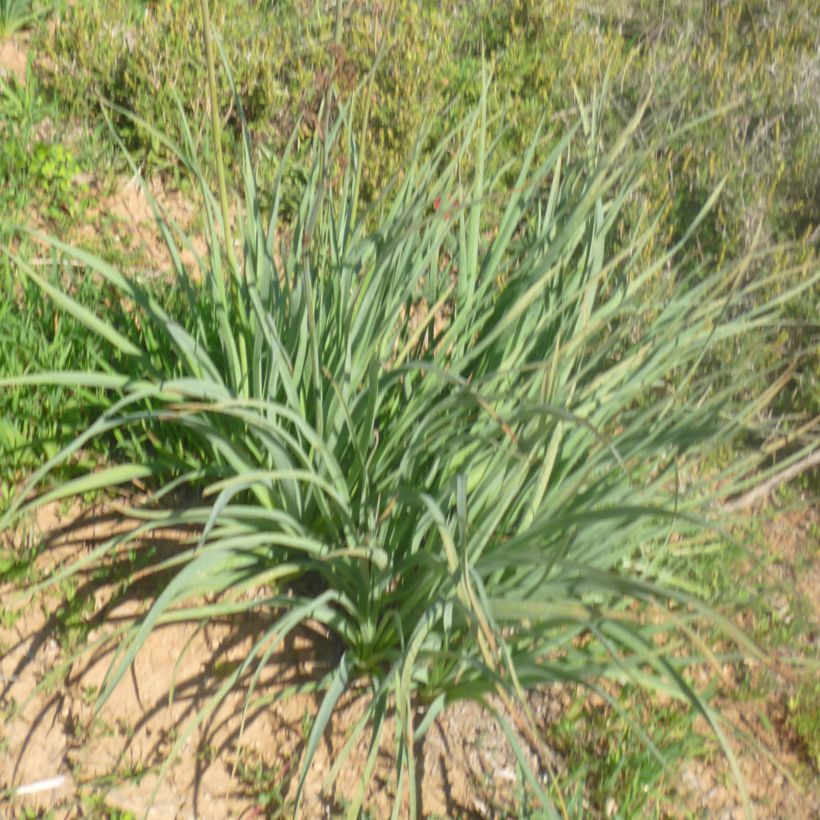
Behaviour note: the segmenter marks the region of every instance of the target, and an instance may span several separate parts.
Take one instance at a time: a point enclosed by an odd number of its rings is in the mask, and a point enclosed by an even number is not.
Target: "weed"
[[[98,694],[99,694],[97,685],[92,685],[88,686],[84,686],[81,691],[81,702],[87,706],[92,705],[96,700]]]
[[[287,782],[283,780],[282,774],[279,768],[275,766],[268,766],[262,759],[244,751],[237,760],[235,771],[238,778],[245,788],[251,792],[257,807],[263,812],[265,817],[283,817],[287,815],[288,802],[286,800]]]
[[[17,583],[23,586],[27,584],[35,583],[38,579],[42,578],[42,573],[38,571],[36,565],[37,559],[42,551],[42,545],[35,547],[29,547],[22,549],[0,550],[0,582],[7,583]]]
[[[105,795],[95,790],[94,792],[82,794],[81,799],[83,816],[95,820],[137,820],[137,815],[129,811],[110,806],[107,802]]]
[[[54,810],[46,810],[34,808],[30,806],[22,806],[19,811],[19,817],[22,820],[54,820],[56,815]]]
[[[683,761],[706,753],[706,742],[693,731],[693,716],[678,704],[662,706],[647,698],[639,691],[624,689],[613,706],[599,700],[593,704],[585,693],[578,697],[556,725],[551,728],[550,735],[561,751],[571,773],[569,779],[584,784],[585,796],[593,805],[605,807],[610,815],[620,817],[663,816],[665,803],[675,787],[675,775]],[[631,718],[641,713],[640,724]]]
[[[80,171],[80,167],[72,154],[60,144],[49,144],[40,142],[34,145],[28,171],[32,183],[48,204],[44,212],[58,221],[65,215],[75,218],[84,206],[88,187],[75,181]]]
[[[21,81],[13,74],[6,77],[0,76],[0,112],[6,123],[5,130],[13,127],[27,146],[32,140],[35,127],[45,118],[56,113],[56,106],[45,98],[32,67],[32,59],[30,55],[26,64],[25,78]]]
[[[789,700],[788,705],[790,726],[797,735],[803,745],[806,756],[816,772],[820,772],[820,683],[816,676],[811,675],[803,680],[797,691]]]
[[[26,282],[18,278],[6,259],[0,259],[0,372],[22,371],[28,369],[89,367],[100,361],[101,348],[75,319],[61,315]],[[4,467],[0,479],[0,503],[7,502],[21,478],[42,460],[53,457],[75,424],[90,423],[98,411],[100,393],[69,384],[35,392],[13,389],[0,392],[0,458]],[[119,303],[110,304],[110,297],[97,281],[78,267],[63,267],[52,258],[37,260],[43,263],[50,283],[65,285],[79,301],[91,307],[108,303],[109,315],[113,317],[121,312]],[[96,453],[86,452],[68,470],[91,466],[97,459]],[[109,449],[116,441],[108,440],[101,450]]]

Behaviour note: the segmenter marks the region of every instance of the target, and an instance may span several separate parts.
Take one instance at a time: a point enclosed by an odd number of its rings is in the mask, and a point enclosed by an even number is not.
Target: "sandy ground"
[[[0,39],[0,77],[12,76],[21,82],[25,80],[28,49],[26,41],[21,38]]]
[[[94,191],[96,184],[93,176],[89,175],[83,182],[89,186],[92,204],[84,218],[84,223],[74,240],[80,244],[93,242],[99,235],[103,221],[110,240],[124,252],[140,260],[138,267],[144,278],[166,276],[174,271],[168,249],[157,229],[153,207],[137,177],[122,180],[111,190]],[[191,194],[165,188],[159,181],[147,184],[150,195],[168,223],[177,227],[175,239],[181,264],[194,282],[202,279],[200,260],[207,257],[208,247],[204,238],[195,226],[196,200]]]

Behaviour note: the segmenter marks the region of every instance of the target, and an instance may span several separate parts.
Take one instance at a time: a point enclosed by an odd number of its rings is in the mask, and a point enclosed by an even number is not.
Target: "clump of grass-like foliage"
[[[293,221],[280,221],[279,203],[289,156],[282,158],[270,218],[262,219],[249,159],[244,170],[244,232],[239,253],[228,238],[224,202],[212,195],[194,158],[186,161],[202,185],[210,242],[199,285],[182,264],[173,229],[157,209],[186,309],[172,316],[154,296],[100,258],[53,238],[39,237],[113,286],[132,306],[141,334],[128,338],[15,257],[16,268],[111,348],[110,370],[21,375],[0,384],[59,384],[107,390],[111,401],[97,420],[33,474],[0,523],[4,528],[36,505],[139,479],[154,492],[133,514],[137,525],[47,579],[51,585],[87,569],[155,530],[195,526],[197,537],[145,571],[170,577],[144,614],[110,636],[120,646],[99,697],[103,705],[154,628],[170,620],[202,620],[255,610],[276,615],[272,625],[180,736],[165,766],[231,689],[243,682],[252,698],[256,676],[290,631],[307,622],[322,624],[341,646],[338,666],[317,683],[324,697],[306,745],[299,790],[339,697],[362,680],[371,688],[370,706],[351,734],[372,733],[371,749],[351,815],[359,810],[376,760],[387,713],[396,712],[396,815],[404,798],[416,814],[414,748],[443,708],[464,697],[486,703],[509,736],[534,795],[551,816],[561,803],[528,767],[520,742],[539,743],[526,703],[526,690],[556,681],[579,682],[610,698],[601,680],[629,681],[679,697],[703,713],[720,736],[720,723],[682,675],[686,665],[703,658],[696,634],[697,620],[708,617],[742,641],[730,625],[663,574],[667,550],[702,540],[717,485],[698,478],[697,460],[732,441],[769,397],[734,402],[742,386],[702,368],[713,346],[776,326],[779,305],[755,300],[765,282],[745,283],[742,264],[713,271],[687,270],[681,242],[645,267],[642,252],[656,224],[624,225],[620,211],[636,190],[646,155],[632,141],[642,110],[607,151],[598,142],[599,100],[545,157],[537,157],[537,138],[517,166],[517,183],[510,189],[483,173],[494,144],[482,107],[426,159],[411,156],[400,180],[368,212],[357,214],[359,155],[343,114],[315,146],[315,159]],[[112,451],[109,465],[33,495],[58,467],[110,432],[140,445]],[[674,284],[650,325],[643,324],[644,300],[659,276]],[[465,152],[471,151],[476,174],[466,183],[458,174]],[[182,509],[172,501],[185,488],[201,500]],[[718,477],[724,494],[739,474],[734,468]],[[493,693],[512,708],[506,716],[493,707]]]
[[[31,0],[0,0],[0,37],[10,36],[19,30],[27,27],[48,11],[48,4],[33,4]]]

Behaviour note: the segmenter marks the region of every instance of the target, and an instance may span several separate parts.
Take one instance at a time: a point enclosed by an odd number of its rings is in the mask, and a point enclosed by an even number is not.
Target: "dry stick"
[[[234,251],[230,225],[230,219],[221,140],[221,127],[219,115],[215,71],[215,63],[208,0],[200,0],[200,8],[203,27],[203,38],[207,67],[212,130],[218,179],[223,228],[223,235],[228,261],[234,276],[229,286],[236,287],[236,281],[244,277],[244,268],[240,266]],[[240,334],[238,348],[240,370],[242,374],[248,374],[248,353],[244,334]],[[248,379],[244,383],[247,389]]]
[[[817,415],[797,428],[792,430],[776,439],[769,440],[761,447],[761,451],[767,455],[771,455],[777,452],[787,445],[799,440],[805,440],[806,434],[811,432],[816,427],[820,426],[820,415]]]
[[[772,490],[820,464],[820,449],[816,449],[792,465],[773,476],[758,486],[725,504],[724,509],[729,512],[735,512],[747,509],[767,496]]]
[[[54,790],[63,785],[66,779],[64,775],[60,775],[44,780],[38,781],[23,785],[17,788],[13,792],[15,796],[23,796],[35,794],[44,791]]]
[[[48,258],[38,257],[27,261],[27,264],[32,267],[40,267],[53,266],[56,261],[52,258]],[[79,268],[83,267],[87,267],[87,263],[82,261],[61,259],[60,264],[70,267],[75,267]]]
[[[215,65],[208,0],[200,0],[200,7],[203,26],[203,35],[208,75],[208,86],[213,137],[223,224],[223,234],[229,260],[235,269],[239,272],[238,264],[234,253],[229,220],[229,210],[221,141],[221,126],[219,116],[215,71]]]

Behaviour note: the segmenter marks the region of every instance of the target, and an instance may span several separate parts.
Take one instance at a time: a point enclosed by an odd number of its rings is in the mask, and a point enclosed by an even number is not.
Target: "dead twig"
[[[748,509],[765,498],[777,487],[816,467],[820,462],[820,449],[815,449],[798,461],[768,479],[758,486],[727,502],[724,507],[727,512],[735,512]]]

